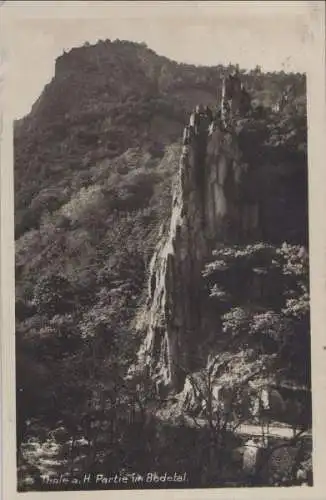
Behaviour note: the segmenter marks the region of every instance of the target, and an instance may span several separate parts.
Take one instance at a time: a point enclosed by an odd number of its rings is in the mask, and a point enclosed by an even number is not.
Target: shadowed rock
[[[174,185],[170,227],[156,248],[150,266],[147,319],[148,323],[147,336],[139,354],[141,363],[150,367],[150,374],[157,382],[157,386],[178,391],[182,389],[186,374],[200,365],[201,354],[198,346],[203,342],[207,328],[205,324],[204,303],[201,284],[201,272],[205,261],[209,256],[216,242],[237,242],[257,237],[259,228],[258,211],[258,203],[246,200],[242,195],[242,184],[247,173],[247,167],[241,163],[241,152],[238,147],[236,134],[222,132],[218,127],[211,127],[209,136],[204,140],[199,136],[194,136],[188,145],[184,146],[180,161],[178,177]]]

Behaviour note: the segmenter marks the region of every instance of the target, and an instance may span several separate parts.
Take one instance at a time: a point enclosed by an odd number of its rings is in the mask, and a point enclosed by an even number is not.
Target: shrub
[[[72,286],[66,277],[58,274],[51,274],[41,277],[34,288],[33,299],[33,303],[36,307],[39,313],[51,316],[68,312],[73,308],[74,302],[74,291]]]

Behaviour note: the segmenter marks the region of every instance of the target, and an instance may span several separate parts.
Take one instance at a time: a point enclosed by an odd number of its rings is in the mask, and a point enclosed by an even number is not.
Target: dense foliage
[[[286,244],[279,247],[260,243],[239,247],[222,247],[214,251],[214,260],[207,265],[204,274],[210,290],[210,298],[217,301],[216,305],[222,316],[222,332],[226,336],[237,340],[234,344],[242,348],[254,349],[259,355],[277,355],[270,369],[274,383],[288,382],[294,385],[310,388],[310,363],[309,268],[307,252],[304,247]]]

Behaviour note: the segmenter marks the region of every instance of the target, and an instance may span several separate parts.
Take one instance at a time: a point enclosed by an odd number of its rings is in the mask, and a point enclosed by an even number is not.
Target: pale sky
[[[93,44],[99,39],[121,39],[144,42],[157,53],[178,61],[206,65],[238,63],[245,68],[252,68],[259,64],[265,70],[284,70],[306,72],[312,55],[312,35],[311,20],[320,17],[321,2],[305,1],[257,1],[181,2],[101,1],[82,2],[74,1],[7,1],[1,7],[1,41],[5,62],[5,89],[11,112],[16,119],[27,114],[44,87],[53,77],[55,58],[62,54],[63,50],[82,45],[86,40]]]

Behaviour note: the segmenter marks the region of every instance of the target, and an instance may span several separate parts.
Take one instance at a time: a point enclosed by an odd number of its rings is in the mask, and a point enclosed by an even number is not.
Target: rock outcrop
[[[213,247],[218,242],[228,243],[246,241],[257,238],[259,231],[259,209],[257,201],[244,196],[244,186],[248,181],[250,170],[241,160],[241,152],[238,146],[236,131],[228,132],[223,131],[216,126],[211,129],[208,137],[203,140],[196,136],[184,147],[180,162],[179,174],[174,187],[170,226],[158,245],[151,261],[148,289],[148,309],[145,314],[148,327],[146,338],[139,353],[141,365],[149,367],[150,376],[157,382],[157,387],[179,392],[183,386],[186,374],[200,366],[201,362],[201,347],[209,333],[209,326],[205,311],[205,295],[202,290],[201,274],[205,260],[209,257]]]

